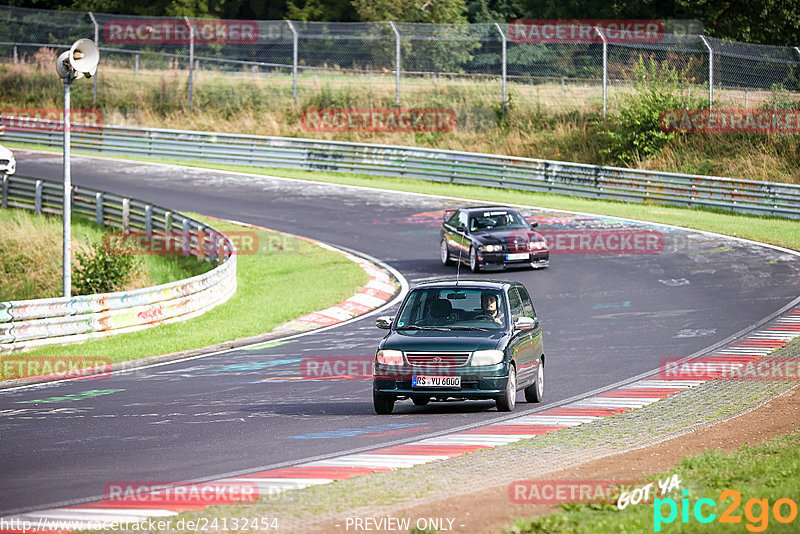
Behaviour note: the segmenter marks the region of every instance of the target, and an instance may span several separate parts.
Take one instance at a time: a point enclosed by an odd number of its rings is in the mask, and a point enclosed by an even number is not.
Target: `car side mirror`
[[[458,232],[465,233],[466,231],[466,227],[462,226],[455,227]]]
[[[530,224],[532,228],[538,227],[539,225],[538,221],[531,221]]]
[[[376,326],[381,329],[391,329],[391,325],[393,320],[393,316],[381,316],[376,319]]]
[[[526,316],[519,316],[514,323],[514,330],[529,330],[534,328],[536,324],[537,320]]]

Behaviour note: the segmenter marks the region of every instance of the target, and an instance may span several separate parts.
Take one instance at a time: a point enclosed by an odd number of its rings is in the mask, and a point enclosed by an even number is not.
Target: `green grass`
[[[772,513],[774,502],[787,497],[797,505],[800,494],[800,432],[796,432],[759,446],[746,446],[728,455],[714,449],[696,456],[686,458],[672,471],[663,473],[647,481],[663,480],[676,473],[681,481],[681,491],[676,490],[664,496],[664,500],[671,498],[676,502],[677,517],[670,523],[660,525],[660,532],[702,533],[711,532],[797,532],[800,525],[800,517],[785,525],[777,521]],[[612,505],[567,503],[561,506],[562,512],[545,516],[518,520],[506,532],[510,534],[604,534],[653,532],[655,516],[669,518],[669,504],[662,503],[630,505],[621,511]],[[735,504],[733,498],[720,499],[721,492],[731,489],[739,493],[741,501],[737,507],[731,510],[733,516],[740,516],[739,524],[721,524],[718,519],[724,511]],[[708,525],[698,522],[693,514],[694,504],[701,498],[711,499],[718,504],[714,510],[707,503],[702,506],[703,514],[716,513],[716,519]],[[682,490],[687,490],[689,513],[687,523],[682,523]],[[762,515],[761,505],[747,504],[752,499],[767,499],[769,508],[767,516]],[[789,505],[782,505],[782,516],[789,516]]]
[[[259,245],[258,253],[238,255],[237,290],[232,298],[201,316],[186,322],[164,325],[129,334],[119,335],[75,345],[42,348],[25,354],[33,356],[80,356],[89,355],[109,358],[113,363],[201,347],[268,332],[280,324],[316,310],[323,309],[351,296],[368,281],[368,276],[358,265],[337,253],[326,250],[306,241],[272,232],[257,230]],[[223,232],[249,230],[240,226],[196,215],[192,216]]]
[[[58,297],[62,295],[62,221],[61,217],[40,216],[28,210],[16,209],[2,209],[0,213],[0,301]],[[125,284],[124,289],[131,289],[166,283],[194,276],[210,270],[210,265],[197,259],[172,256],[138,256],[131,282]],[[103,234],[109,230],[97,226],[94,222],[79,216],[73,216],[71,231],[73,242],[73,269],[77,264],[77,252],[87,253],[95,245],[103,243]]]

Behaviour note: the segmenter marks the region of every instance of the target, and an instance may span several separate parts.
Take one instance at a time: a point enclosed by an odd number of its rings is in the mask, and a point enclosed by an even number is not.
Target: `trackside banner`
[[[135,19],[112,20],[105,23],[103,27],[103,38],[106,43],[123,44],[189,44],[191,39],[190,30],[183,20]],[[256,21],[203,19],[190,21],[194,29],[194,43],[199,44],[253,44],[258,42],[259,29]]]
[[[581,19],[579,20],[518,20],[510,22],[508,28],[508,39],[513,42],[522,43],[603,43],[602,39],[598,32],[602,33],[609,43],[657,43],[663,40],[665,32],[663,23],[659,20],[625,20],[603,19]]]

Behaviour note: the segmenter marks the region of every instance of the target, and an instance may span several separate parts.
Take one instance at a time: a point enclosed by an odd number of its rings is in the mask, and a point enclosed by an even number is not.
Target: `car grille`
[[[465,366],[470,356],[470,352],[406,352],[406,357],[410,365],[418,367],[436,367],[443,368]]]
[[[10,160],[6,159],[0,159],[0,167],[5,167],[9,164]]]

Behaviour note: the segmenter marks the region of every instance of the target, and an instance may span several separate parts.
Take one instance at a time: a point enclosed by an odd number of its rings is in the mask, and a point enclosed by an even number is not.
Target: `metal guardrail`
[[[230,298],[236,292],[236,258],[234,244],[221,233],[200,222],[179,213],[141,201],[82,187],[73,187],[73,213],[94,219],[99,225],[141,231],[154,239],[171,240],[178,250],[190,251],[217,265],[214,269],[200,275],[170,283],[129,291],[58,298],[0,302],[0,353],[27,349],[49,344],[78,342],[93,338],[134,331],[166,323],[185,320],[199,315]],[[2,175],[0,207],[32,210],[39,214],[61,215],[63,188],[58,183],[17,176]]]
[[[75,124],[72,140],[74,149],[101,154],[202,161],[214,163],[333,172],[349,172],[569,195],[596,199],[725,209],[739,213],[800,218],[800,185],[630,169],[518,157],[422,148],[306,139],[130,127]],[[59,121],[24,118],[25,128],[7,128],[3,137],[6,141],[55,147],[63,144]],[[12,124],[22,124],[19,118],[9,117]],[[0,124],[6,120],[0,114]]]

